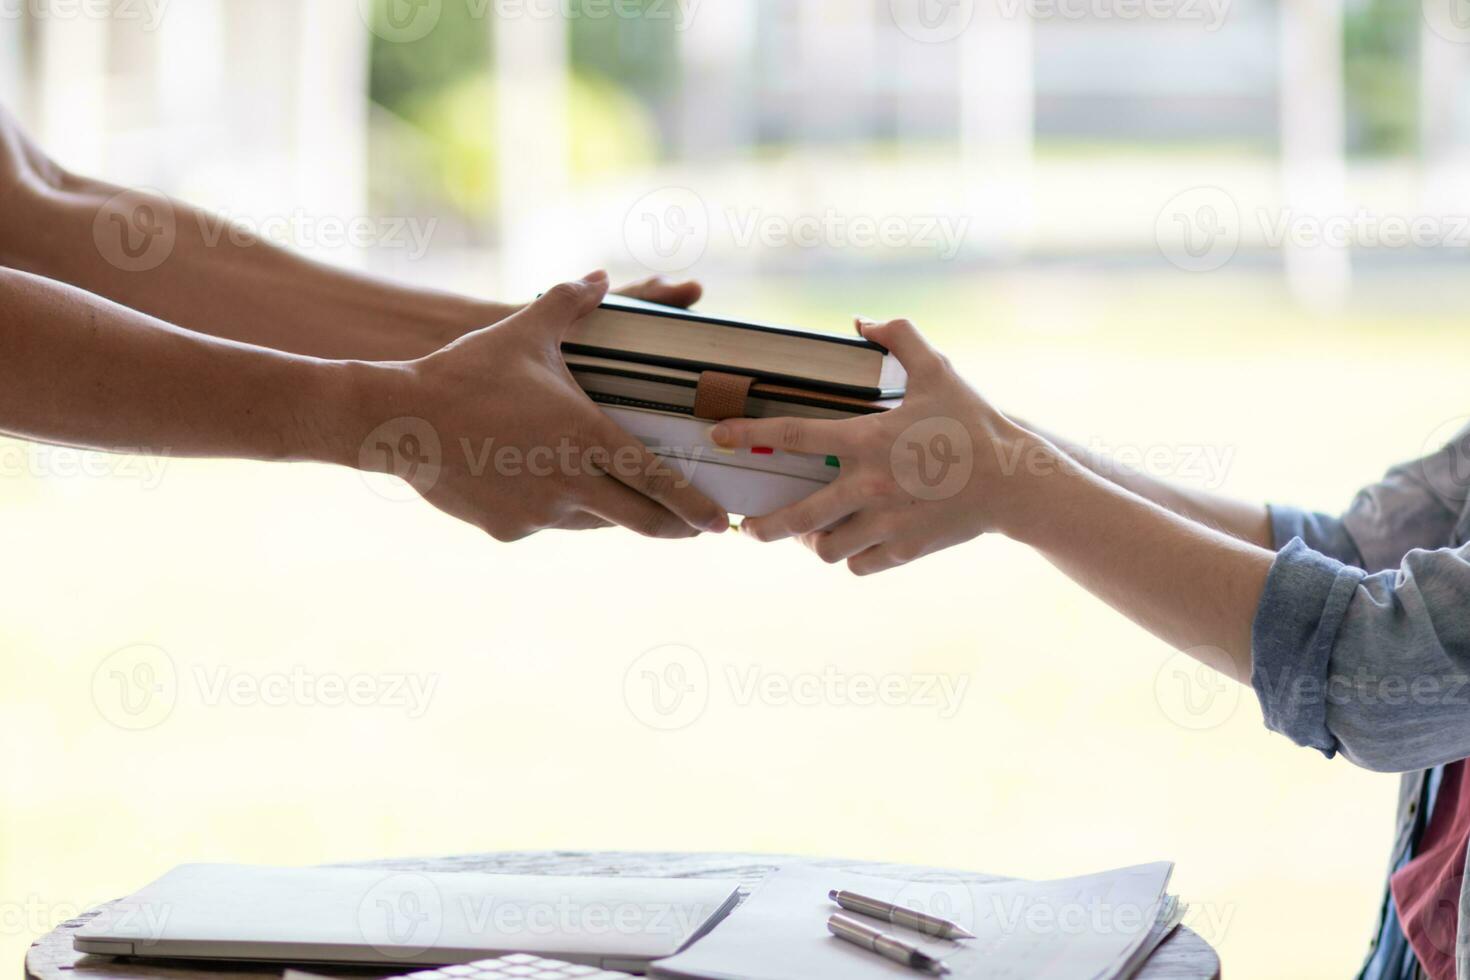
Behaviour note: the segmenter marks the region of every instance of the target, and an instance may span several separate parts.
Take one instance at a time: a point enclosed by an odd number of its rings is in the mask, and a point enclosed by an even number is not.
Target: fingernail
[[[712,441],[721,446],[727,446],[731,444],[732,440],[732,432],[729,426],[720,424],[713,427],[710,434]]]
[[[588,274],[584,277],[584,281],[591,282],[596,282],[608,279],[608,273],[602,269],[598,269]]]
[[[704,525],[704,529],[709,532],[719,534],[725,533],[731,526],[727,514],[711,519]]]

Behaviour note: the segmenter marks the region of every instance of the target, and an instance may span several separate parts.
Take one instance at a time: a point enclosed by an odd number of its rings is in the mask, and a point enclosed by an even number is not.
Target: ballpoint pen
[[[952,921],[902,906],[868,897],[848,891],[834,889],[829,892],[829,898],[843,909],[882,920],[929,935],[947,939],[974,939],[974,935]]]
[[[828,920],[829,931],[838,938],[874,952],[890,960],[931,974],[940,975],[950,972],[949,968],[939,959],[913,945],[874,929],[851,917],[840,913],[833,913]]]

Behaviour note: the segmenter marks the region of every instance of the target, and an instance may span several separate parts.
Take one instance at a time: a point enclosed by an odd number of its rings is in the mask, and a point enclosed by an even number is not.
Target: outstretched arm
[[[1022,427],[1044,439],[1088,470],[1178,515],[1264,548],[1274,548],[1270,516],[1266,506],[1170,482],[1137,470],[1104,453],[1086,447],[1025,421],[1017,420]]]
[[[521,307],[402,285],[306,259],[184,202],[132,191],[66,172],[43,152],[0,105],[0,264],[64,282],[187,329],[256,346],[318,357],[387,360],[421,357],[472,331],[500,321]],[[646,281],[624,291],[657,302],[687,306],[700,296],[697,285]]]
[[[1362,492],[1342,521],[1285,509],[1270,516],[1280,552],[1267,551],[1256,514],[1237,524],[1211,503],[1176,497],[1144,482],[1136,487],[1159,503],[1097,474],[1047,439],[999,413],[964,382],[907,321],[863,325],[864,335],[890,348],[910,371],[911,391],[898,410],[846,421],[730,420],[716,427],[714,438],[727,446],[767,445],[840,457],[841,476],[797,506],[746,523],[753,536],[765,540],[796,534],[828,561],[845,560],[857,574],[881,571],[984,533],[996,531],[1031,545],[1076,581],[1166,642],[1255,688],[1268,726],[1329,755],[1339,751],[1366,768],[1403,772],[1462,758],[1470,751],[1470,620],[1462,614],[1470,597],[1470,547],[1453,531],[1470,495],[1470,426],[1431,456],[1396,469]]]
[[[184,330],[74,288],[23,272],[0,269],[0,430],[35,440],[112,451],[143,451],[166,455],[282,460],[327,459],[341,438],[336,430],[348,402],[348,364],[240,344]]]
[[[995,506],[994,529],[1035,548],[1069,577],[1176,649],[1193,652],[1212,667],[1223,668],[1216,650],[1224,651],[1236,680],[1249,684],[1252,670],[1252,625],[1275,553],[1266,548],[1168,510],[1080,466],[1037,435],[1016,429],[1001,438],[1019,442],[1027,453],[1056,453],[1063,457],[1049,473],[1022,473],[1003,482]]]
[[[70,284],[162,320],[199,332],[262,347],[325,358],[389,359],[422,356],[472,329],[503,319],[513,308],[433,291],[406,287],[316,262],[230,227],[224,220],[181,202],[136,192],[67,172],[47,156],[0,106],[0,264]]]
[[[763,541],[798,535],[826,561],[846,561],[855,574],[877,573],[994,530],[1030,544],[1079,583],[1154,634],[1182,650],[1208,647],[1225,651],[1236,679],[1250,678],[1252,621],[1273,556],[1264,547],[1189,519],[1092,471],[1055,445],[993,409],[906,320],[884,324],[861,324],[863,335],[893,350],[909,371],[910,390],[900,408],[847,421],[729,420],[714,429],[714,440],[733,446],[771,445],[791,450],[839,456],[842,474],[831,485],[789,509],[744,523],[742,530]],[[1139,484],[1181,510],[1214,511],[1207,504],[1169,498],[1160,488]],[[1258,533],[1244,520],[1242,532]]]
[[[0,432],[80,447],[184,456],[323,461],[402,476],[433,505],[506,541],[546,528],[591,528],[615,523],[651,536],[677,538],[726,527],[726,516],[615,426],[578,388],[559,355],[560,340],[572,323],[598,305],[608,288],[603,275],[558,285],[530,307],[421,359],[379,363],[326,359],[276,351],[189,331],[46,278],[0,268]]]

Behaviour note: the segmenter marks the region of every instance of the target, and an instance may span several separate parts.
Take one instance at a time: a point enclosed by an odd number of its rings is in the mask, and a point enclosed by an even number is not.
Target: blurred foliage
[[[430,141],[435,181],[447,198],[466,214],[485,214],[498,203],[495,178],[499,148],[494,138],[496,105],[494,82],[482,74],[427,99],[412,114]],[[573,177],[584,178],[616,173],[652,162],[657,137],[655,127],[642,106],[615,85],[578,74],[569,83],[569,124],[571,132],[570,163]]]
[[[408,125],[385,138],[403,140],[412,132],[416,147],[392,155],[396,161],[413,160],[421,193],[440,199],[471,218],[485,214],[496,205],[495,93],[492,80],[494,19],[482,15],[496,7],[445,1],[437,27],[421,40],[405,43],[375,39],[371,56],[370,98]],[[661,141],[656,109],[664,103],[676,65],[677,5],[661,0],[621,0],[620,4],[573,5],[569,33],[569,54],[573,75],[569,83],[572,173],[580,177],[594,176],[648,163],[658,154]],[[386,0],[375,0],[378,17],[386,16]],[[632,17],[628,10],[648,11]]]
[[[1417,144],[1418,114],[1417,48],[1420,19],[1419,4],[1407,4],[1399,0],[1361,0],[1348,6],[1344,21],[1345,79],[1349,150],[1368,155],[1385,155],[1411,152]]]
[[[474,18],[470,3],[444,2],[437,27],[420,40],[403,43],[374,38],[370,60],[370,96],[373,101],[412,121],[412,109],[434,94],[448,89],[470,76],[484,73],[490,64],[490,37],[483,20]],[[396,0],[374,0],[375,17],[386,18],[387,4]]]
[[[598,76],[625,89],[655,110],[663,108],[677,81],[678,28],[681,4],[663,0],[622,0],[613,6],[604,1],[592,6],[600,15],[576,17],[572,22],[570,34],[571,63],[577,72]],[[623,10],[624,14],[616,16],[606,13],[609,7]],[[630,11],[639,11],[637,16],[628,15]]]
[[[406,125],[393,127],[388,139],[415,144],[411,152],[393,153],[392,159],[413,170],[414,192],[465,214],[473,223],[495,206],[494,94],[491,77],[495,4],[444,0],[438,24],[425,38],[407,44],[375,39],[371,57],[371,98]],[[562,1],[571,4],[568,37],[573,80],[569,86],[573,173],[584,178],[644,164],[662,153],[668,113],[675,111],[680,5],[663,0]],[[1344,13],[1344,59],[1349,148],[1357,154],[1384,155],[1411,152],[1417,143],[1417,8],[1400,0],[1350,0]],[[374,0],[381,18],[391,0]]]

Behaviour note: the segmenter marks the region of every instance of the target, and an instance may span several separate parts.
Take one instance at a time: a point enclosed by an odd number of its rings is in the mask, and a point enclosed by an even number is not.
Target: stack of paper
[[[874,921],[874,925],[942,959],[955,980],[984,977],[990,980],[1110,980],[1132,976],[1182,918],[1184,906],[1165,893],[1173,863],[1162,862],[1050,882],[1015,880],[987,883],[906,881],[799,866],[787,866],[768,878],[734,914],[684,953],[656,962],[651,975],[669,980],[789,980],[915,978],[921,974],[829,935],[825,921],[837,909],[828,899],[829,889],[844,889],[948,918],[974,933],[975,939],[949,942]]]

